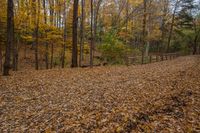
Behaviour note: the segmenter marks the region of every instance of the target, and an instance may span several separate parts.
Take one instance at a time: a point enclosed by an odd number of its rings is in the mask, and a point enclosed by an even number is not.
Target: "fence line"
[[[131,56],[126,59],[126,63],[127,65],[136,64],[146,64],[156,62],[167,60],[171,60],[176,58],[180,56],[180,53],[155,53],[157,54],[153,53],[150,53],[149,55],[145,57],[139,56],[132,56],[131,58]]]

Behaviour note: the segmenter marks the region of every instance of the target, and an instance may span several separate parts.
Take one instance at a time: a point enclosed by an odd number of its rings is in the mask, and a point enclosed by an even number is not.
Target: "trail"
[[[62,69],[35,71],[24,71],[12,73],[11,77],[1,77],[0,82],[0,132],[78,132],[168,132],[199,132],[200,122],[200,56],[187,56],[185,57],[180,57],[174,60],[155,63],[151,64],[134,66],[114,66],[80,69]]]

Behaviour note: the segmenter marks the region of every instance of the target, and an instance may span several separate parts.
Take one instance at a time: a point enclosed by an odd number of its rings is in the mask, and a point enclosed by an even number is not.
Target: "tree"
[[[85,26],[84,20],[85,22],[85,8],[84,10],[85,6],[85,0],[81,0],[81,20],[80,35],[80,53],[79,62],[79,66],[82,66],[82,62],[84,58],[84,54],[83,56],[84,52],[84,32],[85,28],[84,24]]]
[[[91,8],[91,30],[90,28],[91,35],[90,40],[91,38],[90,47],[90,67],[93,67],[93,53],[94,41],[93,28],[93,22],[94,18],[93,9],[93,0],[91,0],[91,6],[90,4]]]
[[[98,23],[99,13],[100,7],[103,1],[104,0],[97,0],[95,3],[95,4],[94,8],[95,6],[94,11],[94,17],[93,15],[94,19],[94,40],[96,44],[97,38],[97,29]],[[95,44],[94,43],[94,45],[95,45]]]
[[[33,47],[34,45],[35,55],[35,69],[38,70],[39,68],[38,52],[38,46],[39,32],[39,24],[40,18],[39,20],[40,16],[39,18],[40,12],[40,0],[38,0],[38,11],[37,8],[37,4],[36,0],[32,0],[33,7],[32,5],[33,11],[33,15],[34,19],[33,17],[34,25],[35,26],[34,29],[33,37],[34,39],[34,43]]]
[[[49,60],[48,62],[49,55],[49,51],[48,53],[49,49],[49,46],[47,42],[45,42],[45,61],[46,69],[50,68],[49,67]],[[46,0],[43,0],[43,4],[44,14],[44,23],[46,27],[47,25],[47,13],[46,4]],[[47,39],[47,35],[45,31],[45,36]],[[45,28],[45,30],[46,30],[46,29]]]
[[[0,8],[1,6],[0,11],[0,17],[1,15],[0,20],[0,41],[1,39],[0,44],[0,72],[3,72],[3,62],[4,64],[3,59],[4,47],[6,44],[6,29],[7,31],[6,26],[6,17],[7,13],[6,15],[5,13],[7,9],[6,8],[7,1],[4,1],[0,2]]]
[[[162,48],[165,44],[166,30],[167,32],[166,28],[167,30],[166,25],[167,17],[169,5],[169,0],[163,0],[161,4],[162,4],[162,16],[161,14],[162,18],[161,31],[161,39],[160,44]],[[164,52],[160,50],[160,46],[159,45],[157,51],[160,52]]]
[[[144,7],[143,12],[143,39],[142,52],[142,65],[144,62],[144,54],[145,50],[144,49],[146,48],[144,48],[146,44],[146,32],[147,34],[146,30],[146,26],[147,12],[147,0],[143,0],[143,7],[144,5],[143,9]]]
[[[180,6],[181,6],[181,10],[179,11],[177,15],[178,23],[177,22],[178,27],[178,31],[182,33],[184,37],[183,36],[183,40],[188,41],[187,43],[191,45],[192,49],[192,54],[197,54],[198,44],[198,39],[200,35],[199,20],[198,14],[199,12],[198,6],[197,6],[195,1],[193,0],[188,0],[186,1],[181,1]]]
[[[4,76],[8,76],[9,75],[9,71],[11,67],[10,65],[11,57],[11,49],[14,44],[14,13],[13,9],[14,7],[13,0],[8,0],[7,3],[7,40],[6,51],[5,56],[4,69],[3,74]]]
[[[172,16],[172,20],[170,28],[168,40],[167,45],[167,52],[169,52],[170,42],[171,44],[171,39],[173,31],[175,19],[176,12],[178,7],[178,5],[180,1],[178,0],[176,0],[174,7]]]
[[[63,17],[64,25],[64,34],[63,39],[64,37],[63,48],[62,61],[62,68],[64,68],[65,62],[65,54],[66,48],[67,34],[67,25],[66,16],[67,18],[66,14],[67,10],[66,12],[66,0],[64,2],[64,8],[63,15],[64,19]]]
[[[49,0],[50,12],[50,25],[53,26],[54,26],[55,21],[53,20],[55,19],[54,14],[54,10],[55,6],[54,8],[55,3],[54,5],[54,0]],[[51,51],[50,64],[50,69],[54,68],[53,67],[53,63],[54,53],[54,45],[51,41]]]
[[[72,44],[72,62],[71,67],[78,67],[77,58],[77,41],[78,43],[77,38],[77,34],[78,30],[77,32],[78,22],[78,8],[79,0],[74,0],[73,9],[73,37],[72,41],[73,39]]]

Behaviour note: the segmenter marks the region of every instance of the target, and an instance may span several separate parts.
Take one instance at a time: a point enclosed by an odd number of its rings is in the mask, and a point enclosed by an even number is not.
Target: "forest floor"
[[[0,132],[78,132],[120,132],[118,133],[134,132],[191,132],[195,133],[200,132],[200,56],[188,56],[184,57],[180,57],[174,60],[135,66],[112,66],[81,69],[63,69],[32,71],[24,71],[12,73],[12,76],[6,77],[0,77]]]

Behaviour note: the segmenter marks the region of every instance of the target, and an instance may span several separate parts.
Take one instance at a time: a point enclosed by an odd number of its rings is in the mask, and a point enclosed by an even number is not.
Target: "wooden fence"
[[[178,53],[162,53],[164,54],[160,53],[150,53],[149,55],[145,57],[139,56],[128,57],[126,60],[126,64],[128,65],[135,64],[146,64],[156,62],[167,60],[171,60],[176,58],[180,56],[180,54]]]

